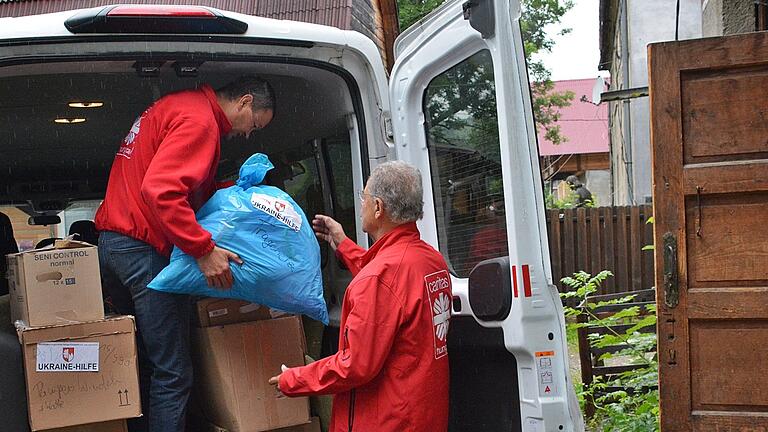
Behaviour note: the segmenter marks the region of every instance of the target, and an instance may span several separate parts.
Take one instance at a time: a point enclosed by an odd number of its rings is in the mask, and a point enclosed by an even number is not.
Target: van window
[[[504,211],[503,189],[493,67],[490,51],[484,49],[434,78],[424,92],[423,108],[426,115],[426,130],[440,249],[453,273],[459,277],[467,277],[474,266],[483,260],[507,255],[507,235]]]
[[[354,192],[353,177],[350,173],[354,173],[350,148],[349,140],[331,139],[326,144],[328,169],[330,178],[333,195],[334,215],[336,220],[343,226],[346,233],[354,233],[356,229],[355,201],[356,197]]]

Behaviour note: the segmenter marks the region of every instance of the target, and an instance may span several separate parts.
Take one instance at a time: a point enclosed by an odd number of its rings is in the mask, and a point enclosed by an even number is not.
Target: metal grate
[[[424,94],[424,110],[427,114],[427,138],[440,248],[454,274],[460,277],[467,277],[476,264],[483,260],[508,255],[496,100],[492,61],[489,51],[483,50],[431,80]]]

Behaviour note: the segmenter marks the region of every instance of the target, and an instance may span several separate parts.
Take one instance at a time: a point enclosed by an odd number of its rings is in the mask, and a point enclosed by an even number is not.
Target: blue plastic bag
[[[230,261],[234,283],[231,289],[226,290],[209,287],[195,260],[177,248],[172,251],[170,263],[148,286],[159,291],[246,300],[287,312],[303,314],[328,325],[328,312],[323,296],[320,250],[312,228],[302,210],[288,194],[275,187],[260,184],[273,165],[265,155],[258,153],[250,157],[241,168],[236,185],[216,192],[196,215],[199,224],[211,233],[216,244],[237,254],[243,261],[242,266]]]

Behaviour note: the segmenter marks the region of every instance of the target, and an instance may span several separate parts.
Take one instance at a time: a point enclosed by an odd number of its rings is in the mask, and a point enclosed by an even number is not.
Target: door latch
[[[666,306],[671,309],[677,307],[679,300],[679,286],[678,267],[677,263],[678,257],[678,250],[675,236],[670,232],[663,234],[663,273],[664,301]]]

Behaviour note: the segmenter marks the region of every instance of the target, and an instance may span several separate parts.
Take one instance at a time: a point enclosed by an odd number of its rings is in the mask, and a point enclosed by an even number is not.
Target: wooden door
[[[768,431],[768,33],[753,33],[745,35],[650,45],[649,50],[656,263],[662,431]]]

